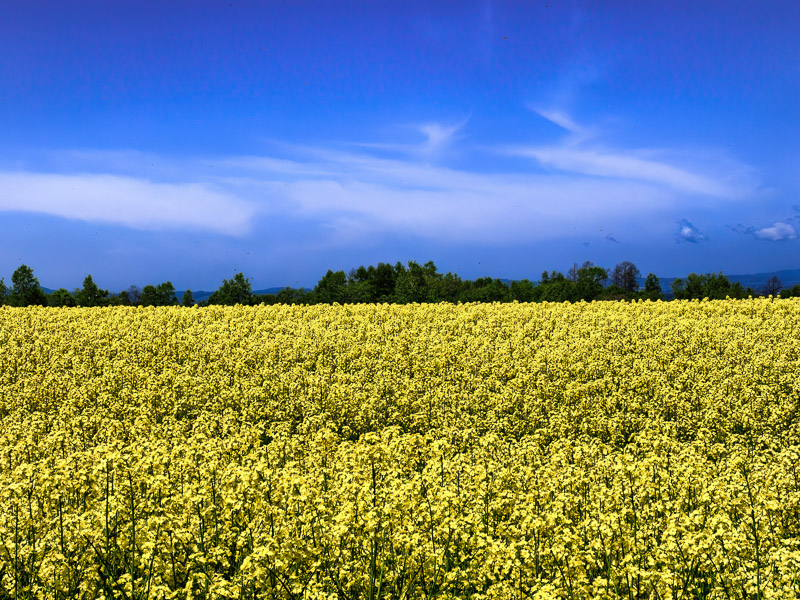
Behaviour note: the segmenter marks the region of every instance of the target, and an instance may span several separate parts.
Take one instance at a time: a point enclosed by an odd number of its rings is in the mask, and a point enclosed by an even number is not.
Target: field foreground
[[[0,598],[281,598],[291,599],[532,598],[800,598],[800,299],[714,302],[223,307],[196,308],[0,309]]]

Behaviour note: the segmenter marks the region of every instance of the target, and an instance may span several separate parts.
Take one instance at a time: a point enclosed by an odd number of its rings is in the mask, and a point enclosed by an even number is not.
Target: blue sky
[[[52,1],[29,0],[4,5],[0,28],[0,274],[7,281],[21,262],[30,265],[44,286],[77,288],[87,273],[111,291],[170,279],[178,289],[213,289],[240,270],[256,287],[311,286],[327,271],[385,262],[434,260],[439,269],[470,278],[485,276],[537,279],[543,269],[563,270],[586,260],[608,267],[626,259],[663,277],[721,270],[733,274],[800,267],[800,2],[532,2],[466,1],[438,2]]]

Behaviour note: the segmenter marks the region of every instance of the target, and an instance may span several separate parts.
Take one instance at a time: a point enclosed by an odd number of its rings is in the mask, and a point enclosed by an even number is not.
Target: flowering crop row
[[[0,309],[0,597],[25,598],[664,598],[792,598],[800,596],[800,299],[719,302],[218,307],[203,308]]]

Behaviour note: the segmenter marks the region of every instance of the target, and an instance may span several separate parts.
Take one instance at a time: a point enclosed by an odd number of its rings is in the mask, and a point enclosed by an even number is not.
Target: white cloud
[[[677,222],[678,228],[676,239],[679,242],[697,243],[708,240],[707,236],[694,225],[686,219],[682,219]]]
[[[469,173],[438,167],[412,165],[398,161],[333,154],[330,158],[341,169],[339,178],[307,179],[293,182],[282,190],[282,205],[295,208],[297,217],[323,220],[336,230],[352,227],[358,222],[362,231],[403,233],[437,240],[494,242],[543,240],[571,234],[577,226],[588,231],[599,219],[614,219],[621,222],[639,217],[652,210],[667,209],[670,204],[669,195],[651,186],[637,182],[577,180],[555,175],[483,174]],[[598,202],[598,198],[615,198],[612,204]]]
[[[753,233],[758,238],[770,241],[781,241],[795,239],[797,238],[797,233],[793,226],[787,223],[780,222],[776,222],[773,226],[755,230]]]
[[[38,213],[85,221],[116,224],[139,229],[196,229],[231,235],[241,235],[249,230],[251,220],[255,208],[214,185],[197,183],[156,183],[131,177],[105,174],[63,174],[20,172],[0,172],[0,210]]]

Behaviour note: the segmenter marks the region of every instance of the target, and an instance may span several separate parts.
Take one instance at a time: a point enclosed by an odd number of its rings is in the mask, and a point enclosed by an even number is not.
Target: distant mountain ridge
[[[770,277],[777,276],[785,289],[800,283],[800,268],[760,273],[731,275],[725,274],[732,283],[739,282],[745,288],[749,287],[756,291],[762,289]],[[658,277],[666,299],[672,298],[671,285],[678,277]],[[252,290],[256,295],[275,294],[287,287],[283,286]],[[214,291],[191,291],[196,302],[206,300]],[[504,278],[499,279],[507,285],[516,280]],[[176,295],[180,301],[185,290],[177,290]],[[43,287],[44,292],[49,294],[56,290]],[[643,286],[644,278],[639,278],[639,286]],[[538,277],[530,281],[538,281]],[[313,288],[303,288],[309,291]]]

